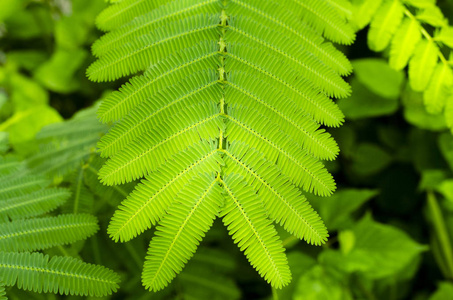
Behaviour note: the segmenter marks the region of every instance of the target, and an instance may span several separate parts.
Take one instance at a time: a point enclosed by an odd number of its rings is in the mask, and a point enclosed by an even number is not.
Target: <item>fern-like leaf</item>
[[[95,233],[99,228],[97,223],[97,219],[93,216],[85,214],[74,215],[68,214],[55,217],[37,218],[25,220],[20,220],[4,223],[0,223],[0,251],[9,252],[33,251],[42,249],[46,249],[54,246],[72,243],[76,241],[85,239]]]
[[[28,253],[0,252],[0,277],[6,286],[17,285],[18,288],[36,292],[50,292],[68,295],[93,296],[99,297],[108,295],[114,292],[118,289],[119,278],[117,274],[101,266],[92,265],[70,257],[51,257],[38,253]]]
[[[355,35],[351,27],[347,26],[346,22],[340,16],[335,8],[330,5],[329,1],[315,1],[293,0],[289,0],[287,6],[290,11],[295,12],[297,16],[311,25],[317,30],[322,32],[326,38],[335,42],[345,44],[350,44],[355,39]]]
[[[325,39],[344,44],[350,44],[355,37],[352,27],[347,24],[348,8],[343,1],[325,0],[314,1],[304,0],[277,1],[273,0],[162,0],[155,1],[124,0],[107,8],[97,19],[98,28],[108,32],[93,45],[93,53],[99,59],[87,69],[88,78],[95,81],[109,81],[143,71],[105,99],[98,110],[100,121],[114,125],[98,144],[100,155],[108,159],[99,172],[100,180],[107,185],[116,185],[144,178],[118,208],[109,224],[108,233],[115,241],[128,241],[157,224],[156,236],[151,242],[142,279],[143,286],[155,291],[164,288],[185,265],[224,202],[221,215],[234,239],[260,274],[275,287],[280,288],[289,283],[290,275],[283,248],[272,223],[276,222],[299,238],[316,245],[324,243],[328,236],[325,226],[298,189],[328,197],[335,189],[335,182],[320,160],[333,160],[338,154],[338,146],[321,125],[337,127],[343,123],[344,116],[332,99],[349,96],[351,87],[341,77],[350,73],[352,68],[347,58]]]
[[[169,209],[157,229],[156,235],[151,242],[147,258],[145,262],[143,273],[143,283],[146,288],[153,290],[159,290],[166,286],[182,269],[184,265],[192,256],[200,242],[218,214],[223,203],[221,195],[221,189],[218,181],[213,174],[199,175],[193,179],[192,184],[188,185],[178,193],[177,198]]]
[[[4,200],[16,197],[20,197],[25,195],[42,189],[50,184],[49,180],[41,176],[29,175],[21,176],[17,176],[17,174],[12,174],[14,175],[1,177],[0,186],[0,200]]]
[[[16,172],[22,169],[23,167],[23,163],[19,162],[15,157],[11,156],[3,156],[1,157],[0,158],[0,176],[5,176]]]
[[[222,121],[222,117],[216,104],[198,105],[189,107],[160,124],[142,135],[133,142],[128,144],[126,148],[120,153],[112,157],[101,170],[99,174],[103,182],[109,185],[127,182],[140,178],[146,174],[155,170],[174,154],[187,147],[196,143],[201,138],[207,140],[212,139],[224,126]]]
[[[160,92],[168,87],[179,88],[184,88],[174,84],[187,77],[187,74],[198,72],[204,70],[214,69],[217,65],[217,58],[218,46],[213,42],[206,41],[178,52],[158,62],[146,71],[143,75],[132,78],[130,82],[122,86],[119,91],[115,91],[102,102],[98,111],[98,115],[102,122],[118,121],[129,114],[132,111],[141,103],[156,96]]]
[[[134,192],[126,199],[115,213],[109,226],[109,234],[115,240],[127,241],[131,239],[157,223],[162,217],[167,209],[173,202],[177,194],[192,178],[198,174],[213,171],[220,172],[220,167],[217,162],[221,162],[216,145],[203,142],[193,146],[185,151],[181,152],[173,157],[158,169],[150,174],[139,184]]]
[[[5,287],[2,281],[0,281],[0,300],[7,300],[5,289]]]
[[[0,159],[0,168],[4,171],[0,177],[2,184],[2,189],[0,201],[0,279],[8,286],[16,285],[20,289],[38,292],[51,292],[74,295],[104,296],[110,294],[118,288],[118,275],[112,271],[101,266],[90,265],[69,257],[53,257],[49,262],[49,257],[39,253],[31,253],[27,251],[43,250],[51,247],[64,245],[85,239],[95,233],[98,229],[97,219],[93,215],[79,214],[73,214],[35,218],[28,218],[46,213],[63,204],[71,194],[68,189],[54,187],[48,188],[50,181],[43,175],[32,175],[22,162],[12,159]]]
[[[313,192],[316,194],[324,196],[330,195],[335,188],[335,184],[331,175],[327,172],[322,163],[318,161],[299,148],[286,134],[273,124],[270,120],[253,110],[239,106],[229,108],[228,123],[226,134],[232,141],[242,141],[264,154],[267,159],[272,162],[277,164],[285,175],[287,175],[296,186],[300,186],[308,192]]]
[[[315,213],[299,190],[293,185],[289,181],[288,177],[282,175],[278,167],[266,160],[263,154],[241,142],[233,142],[225,152],[226,169],[225,174],[240,174],[253,186],[264,205],[272,220],[282,225],[286,230],[300,239],[303,239],[312,244],[319,245],[325,242],[328,236],[327,231],[319,216]]]
[[[256,268],[259,273],[267,282],[272,283],[275,287],[280,288],[288,284],[291,279],[291,275],[281,242],[278,237],[276,230],[266,216],[264,208],[255,191],[246,183],[242,177],[236,174],[232,174],[223,180],[226,195],[225,204],[221,212],[224,222],[238,247],[244,252],[252,266]]]
[[[41,189],[34,192],[0,201],[1,204],[0,209],[0,220],[8,221],[8,219],[15,220],[22,218],[38,216],[51,211],[60,206],[69,198],[71,194],[67,189],[59,188],[49,188],[45,189]]]

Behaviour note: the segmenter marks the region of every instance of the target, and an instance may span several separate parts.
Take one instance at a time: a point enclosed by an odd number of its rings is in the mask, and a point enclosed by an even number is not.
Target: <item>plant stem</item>
[[[70,256],[68,252],[60,245],[58,245],[57,248],[62,252],[63,256]]]
[[[433,192],[429,190],[427,197],[428,206],[430,215],[431,215],[434,228],[437,237],[439,241],[440,247],[444,257],[445,261],[446,268],[448,269],[448,278],[453,280],[453,252],[449,236],[442,213],[440,209],[436,198]]]
[[[273,300],[279,300],[278,294],[275,288],[273,286],[272,288],[272,292]]]

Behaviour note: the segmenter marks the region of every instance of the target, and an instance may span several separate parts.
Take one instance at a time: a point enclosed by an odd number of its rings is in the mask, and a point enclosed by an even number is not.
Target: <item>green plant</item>
[[[156,291],[166,286],[188,261],[216,217],[220,216],[235,241],[261,276],[275,287],[280,288],[288,284],[291,277],[282,246],[271,221],[281,224],[288,232],[312,244],[321,245],[328,237],[325,226],[297,188],[323,196],[329,196],[335,188],[334,180],[319,160],[333,160],[340,151],[334,140],[319,125],[338,127],[343,121],[343,114],[329,97],[347,97],[351,90],[341,76],[351,73],[351,67],[346,58],[319,34],[339,43],[352,43],[354,36],[352,30],[327,1],[289,1],[281,3],[254,1],[125,1],[107,8],[97,19],[98,28],[109,32],[93,45],[93,52],[99,59],[88,68],[89,79],[96,81],[109,81],[145,70],[101,103],[98,114],[102,122],[118,122],[98,143],[101,156],[110,158],[99,172],[103,184],[114,185],[146,177],[121,205],[112,219],[108,232],[115,241],[127,242],[158,222],[157,232],[151,243],[143,273],[143,283],[146,288]]]
[[[449,24],[453,21],[453,3],[449,0],[282,0],[148,0],[1,0],[0,5],[0,178],[0,190],[25,193],[0,195],[0,299],[37,300],[84,298],[177,300],[204,299],[334,299],[445,300],[451,297],[453,274],[452,242],[453,234],[453,141],[448,114],[452,88],[447,79],[451,65]],[[216,116],[208,125],[191,129],[156,148],[157,152],[135,170],[104,177],[128,154],[141,141],[155,142],[208,116]],[[329,188],[310,183],[310,176],[294,170],[268,142],[308,159],[326,176]],[[33,263],[52,273],[57,267],[71,275],[96,271],[111,284],[104,285],[80,276],[78,281],[52,280],[66,278],[33,271]],[[243,211],[266,241],[284,279],[278,280],[259,242],[247,233]],[[418,37],[442,53],[413,69],[418,46],[414,44]],[[149,200],[154,201],[123,232],[118,226],[141,208],[130,205]],[[321,235],[317,237],[307,226],[296,226],[302,219],[291,212],[301,211],[314,218],[308,220]],[[435,59],[447,76],[428,76]],[[31,191],[23,187],[34,181],[44,185]],[[428,88],[422,91],[412,75],[418,67],[419,82]],[[111,81],[102,83],[89,81],[85,73],[88,67],[95,81]],[[153,276],[163,264],[164,276]],[[277,207],[279,199],[293,206]],[[250,136],[236,120],[248,125]],[[95,15],[99,27],[106,35],[95,29]],[[336,80],[337,88],[325,81]],[[141,288],[141,282],[154,292]],[[251,266],[248,257],[258,263]]]
[[[451,96],[451,87],[453,83],[452,63],[445,54],[453,48],[453,28],[434,1],[391,0],[377,1],[353,1],[352,9],[361,12],[354,15],[353,22],[358,30],[370,24],[370,29],[368,33],[368,45],[372,51],[383,51],[389,47],[389,65],[396,70],[403,70],[408,64],[408,71],[410,86],[414,91],[423,92],[423,100],[428,112],[432,114],[438,114],[444,112],[445,118],[449,127],[453,129],[453,100]],[[435,28],[432,32],[428,27]]]
[[[0,207],[0,277],[4,285],[9,286],[15,285],[24,290],[65,294],[102,296],[110,294],[117,290],[119,279],[117,274],[110,270],[101,266],[91,265],[70,257],[55,256],[51,257],[34,251],[60,246],[84,239],[92,235],[99,229],[96,217],[86,214],[63,214],[56,216],[26,219],[47,213],[62,205],[69,198],[70,193],[67,189],[48,187],[50,183],[44,176],[30,174],[23,163],[10,156],[0,157]],[[4,289],[2,284],[2,293]]]

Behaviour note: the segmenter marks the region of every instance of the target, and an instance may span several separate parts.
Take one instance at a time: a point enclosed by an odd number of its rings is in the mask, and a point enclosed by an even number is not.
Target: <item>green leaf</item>
[[[418,91],[424,91],[428,85],[430,81],[432,75],[437,64],[439,50],[435,42],[431,40],[427,41],[423,39],[417,44],[414,53],[409,63],[409,78],[410,84],[413,90]]]
[[[353,249],[355,245],[355,236],[353,231],[349,230],[345,230],[338,233],[338,240],[341,245],[341,249],[340,250],[343,255],[348,255]]]
[[[0,11],[0,23],[21,9],[25,6],[26,2],[25,0],[5,0],[3,1],[2,2],[2,8]]]
[[[32,156],[27,160],[28,165],[37,173],[42,173],[54,177],[61,177],[73,172],[81,166],[95,151],[95,147],[100,135],[106,130],[106,126],[99,123],[96,119],[96,106],[82,110],[75,114],[73,118],[64,122],[52,124],[44,127],[36,136],[37,141],[40,147],[40,151]]]
[[[453,170],[453,138],[451,134],[447,133],[444,133],[439,136],[438,141],[438,145],[444,158],[447,162],[450,167],[451,170]]]
[[[177,281],[183,292],[186,298],[193,299],[237,300],[241,298],[241,291],[235,282],[232,275],[236,272],[236,265],[234,261],[234,257],[224,250],[216,250],[212,248],[199,248],[192,259],[187,265],[178,277]]]
[[[9,133],[10,143],[14,145],[19,145],[22,143],[30,141],[34,138],[37,132],[46,125],[62,121],[62,118],[55,109],[45,105],[39,105],[41,106],[36,106],[27,110],[17,112],[10,118],[3,123],[0,124],[0,131],[5,131]]]
[[[7,52],[7,59],[8,63],[14,64],[29,71],[34,71],[37,67],[48,59],[48,56],[46,52],[38,50],[32,50],[26,49],[28,50],[19,50],[11,51]]]
[[[404,15],[404,7],[399,0],[384,0],[384,2],[380,8],[377,11],[370,25],[370,29],[368,35],[368,45],[371,50],[378,51],[382,51],[387,47],[391,40],[394,34],[397,30],[401,22]]]
[[[293,299],[294,291],[299,288],[298,285],[298,279],[316,265],[316,260],[310,256],[309,256],[303,252],[299,251],[293,251],[287,254],[288,262],[292,272],[293,281],[289,285],[281,289],[275,291],[278,296],[278,299]]]
[[[438,181],[437,180],[437,185],[435,186],[436,190],[442,194],[446,199],[452,203],[453,203],[453,179],[446,179],[448,180]],[[439,183],[440,181],[440,185]]]
[[[438,286],[438,288],[435,293],[434,293],[430,296],[429,300],[453,300],[453,284],[449,282],[440,282]]]
[[[9,148],[9,134],[6,132],[0,132],[0,154],[4,154]]]
[[[434,114],[438,114],[442,112],[446,103],[447,99],[451,94],[451,89],[453,86],[453,72],[451,68],[448,64],[444,63],[438,63],[435,69],[430,83],[424,93],[424,101],[426,108],[428,112]]]
[[[87,55],[87,51],[80,49],[75,49],[71,50],[57,50],[48,61],[43,64],[35,71],[34,78],[50,90],[60,93],[67,93],[75,91],[79,86],[79,82],[74,79],[74,74],[80,67]]]
[[[330,299],[335,300],[353,300],[352,295],[345,283],[341,282],[341,278],[337,278],[327,269],[319,265],[313,267],[302,275],[298,281],[297,286],[292,299],[297,300],[303,300],[307,299],[318,300]]]
[[[386,278],[399,272],[417,256],[422,252],[426,250],[426,246],[421,245],[412,240],[404,231],[391,226],[378,223],[372,220],[370,216],[365,216],[351,231],[355,238],[354,247],[346,253],[341,256],[342,264],[342,268],[350,272],[359,272],[369,278],[376,279]],[[339,246],[345,247],[343,244]]]
[[[401,92],[401,86],[404,80],[404,73],[402,72],[393,70],[384,59],[372,58],[367,59],[359,59],[352,62],[355,74],[359,81],[366,86],[369,90],[382,97],[395,100],[398,98]]]
[[[225,178],[224,182],[225,196],[225,204],[220,213],[223,219],[223,221],[234,241],[245,254],[251,265],[255,267],[260,275],[269,283],[279,289],[287,285],[291,280],[291,275],[282,244],[272,223],[265,216],[263,207],[253,189],[243,181],[243,177],[233,174]]]
[[[326,0],[330,3],[329,4],[336,8],[338,12],[342,14],[347,20],[350,20],[351,19],[353,15],[352,10],[352,5],[350,1],[348,0]]]
[[[68,214],[55,217],[36,218],[25,220],[17,220],[0,224],[0,250],[5,252],[14,251],[20,252],[25,251],[31,251],[40,250],[60,245],[70,244],[76,241],[85,239],[95,233],[99,228],[97,223],[97,219],[93,216],[85,214],[76,215]]]
[[[92,265],[70,257],[61,257],[55,256],[49,259],[49,256],[38,253],[22,253],[0,252],[0,276],[7,287],[15,285],[20,289],[37,292],[50,292],[68,295],[93,296],[99,297],[109,295],[116,291],[119,287],[119,276],[111,270],[100,266]]]
[[[420,27],[419,23],[414,19],[410,18],[405,18],[403,22],[396,32],[391,44],[389,63],[390,67],[396,70],[401,70],[407,65],[409,60],[413,53],[417,44],[421,38],[421,34]]]
[[[453,48],[453,27],[451,26],[445,26],[441,28],[441,30],[436,31],[434,37],[435,40],[444,44],[451,48]]]
[[[289,232],[312,244],[323,244],[327,237],[325,226],[307,202],[299,189],[319,195],[328,196],[335,190],[335,182],[321,160],[332,160],[338,155],[338,146],[322,126],[336,127],[342,124],[344,116],[332,98],[348,97],[351,86],[341,77],[350,74],[352,68],[346,57],[323,37],[340,44],[350,44],[356,35],[337,6],[343,7],[344,1],[290,1],[234,0],[228,2],[213,0],[155,1],[125,0],[110,6],[99,15],[97,22],[99,28],[108,32],[93,45],[93,54],[98,58],[87,70],[88,79],[95,81],[110,81],[141,72],[103,102],[98,115],[104,123],[114,122],[113,127],[98,143],[102,157],[109,158],[98,173],[102,183],[112,186],[145,178],[116,211],[108,230],[113,240],[128,241],[157,223],[159,230],[149,249],[150,258],[142,277],[145,286],[151,290],[163,289],[182,268],[193,252],[211,218],[205,218],[192,239],[183,234],[173,239],[175,228],[166,222],[175,216],[178,224],[187,213],[169,214],[185,207],[184,203],[174,202],[179,191],[191,191],[201,180],[196,174],[213,173],[227,194],[221,215],[234,240],[261,276],[276,289],[289,284],[290,275],[281,243],[272,222],[280,224]],[[173,250],[181,237],[186,240],[187,253],[183,254]],[[153,267],[163,264],[161,269]]]
[[[67,189],[61,188],[46,188],[48,189],[43,189],[20,196],[18,196],[1,201],[0,214],[0,219],[5,221],[9,219],[14,220],[27,217],[37,216],[51,211],[60,206],[69,198],[71,194]]]
[[[310,202],[322,217],[328,229],[333,230],[343,229],[350,225],[351,219],[351,214],[366,202],[373,198],[378,194],[378,190],[364,189],[341,189],[331,196],[329,197],[315,197],[313,196],[309,197]]]
[[[72,197],[65,204],[62,209],[63,212],[68,213],[72,213],[76,214],[81,213],[90,213],[95,212],[94,205],[95,200],[94,195],[88,188],[85,184],[84,179],[86,170],[85,166],[78,168],[69,178],[69,182],[71,183],[71,189]]]
[[[7,300],[7,299],[5,291],[5,287],[2,281],[0,281],[0,300]]]
[[[358,30],[362,29],[369,24],[372,18],[381,5],[383,0],[352,0],[352,17],[351,21],[355,28]]]
[[[419,8],[425,8],[430,7],[436,3],[436,0],[403,0],[403,2],[409,5]]]
[[[353,154],[352,161],[351,169],[356,175],[363,176],[369,176],[377,173],[381,171],[391,164],[392,158],[387,152],[377,145],[369,143],[362,143],[357,146],[355,153]]]
[[[431,169],[433,170],[423,170],[421,175],[422,175],[418,188],[423,191],[426,191],[433,190],[442,183],[446,179],[447,175],[445,171],[443,170]]]
[[[444,16],[440,8],[435,5],[430,5],[432,6],[428,6],[424,9],[418,13],[417,12],[416,18],[421,21],[421,22],[426,23],[434,27],[444,27],[442,26],[448,25],[448,21]]]
[[[49,100],[49,96],[47,91],[36,82],[18,73],[7,74],[8,80],[6,85],[7,89],[11,90],[11,100],[14,106],[15,111],[23,111],[31,109],[37,106],[47,104]]]
[[[353,91],[351,96],[345,99],[341,99],[338,101],[338,105],[348,119],[353,120],[375,117],[390,115],[396,112],[399,106],[398,98],[391,99],[382,97],[376,94],[363,84],[356,78],[352,78],[351,83],[350,82]]]
[[[403,110],[405,120],[409,123],[420,128],[435,131],[439,131],[443,130],[447,127],[446,118],[448,122],[448,119],[441,114],[431,114],[427,112],[425,106],[423,102],[423,93],[413,91],[408,85],[403,94],[402,98],[402,102],[404,107],[404,112]]]
[[[195,252],[200,241],[212,225],[222,205],[221,189],[219,183],[213,175],[206,174],[194,178],[193,184],[189,184],[179,192],[176,200],[168,210],[167,214],[160,223],[157,229],[156,236],[152,239],[146,260],[144,266],[142,280],[144,286],[148,289],[155,291],[161,290],[181,271],[185,264],[192,256]]]

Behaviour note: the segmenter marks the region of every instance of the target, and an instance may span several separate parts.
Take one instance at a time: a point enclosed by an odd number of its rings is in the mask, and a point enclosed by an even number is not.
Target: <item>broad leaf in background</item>
[[[391,226],[378,223],[372,220],[371,216],[367,215],[352,228],[347,235],[343,235],[344,239],[340,241],[341,252],[337,251],[331,251],[327,258],[337,260],[338,267],[348,273],[354,272],[358,272],[368,278],[373,279],[381,279],[396,274],[404,268],[410,263],[419,255],[428,248],[415,242],[403,231]]]
[[[430,300],[453,300],[453,284],[449,282],[443,282],[439,283],[437,291],[428,299]]]
[[[292,272],[293,280],[288,286],[280,290],[277,290],[278,299],[292,299],[293,295],[298,288],[299,278],[309,270],[317,265],[317,261],[313,258],[302,252],[298,251],[292,251],[287,254],[289,264],[291,268]]]
[[[342,278],[342,274],[336,274],[331,271],[320,265],[316,265],[303,274],[299,279],[294,293],[292,299],[297,300],[304,300],[308,299],[319,300],[325,299],[334,300],[351,300],[353,299],[347,283],[346,278]]]
[[[49,125],[45,127],[37,134],[36,138],[40,151],[30,157],[27,161],[28,165],[37,173],[43,173],[55,178],[64,176],[72,172],[89,160],[96,150],[95,145],[99,138],[106,130],[107,126],[99,123],[96,118],[96,110],[97,106],[80,111],[69,120],[61,123]]]
[[[354,73],[358,80],[370,90],[383,98],[397,100],[401,92],[401,88],[404,81],[404,76],[403,72],[394,70],[389,67],[387,62],[383,59],[373,58],[367,59],[360,59],[352,61],[352,64],[354,69]]]
[[[325,198],[310,196],[309,199],[313,206],[320,214],[323,218],[328,229],[331,230],[345,229],[351,226],[353,222],[351,215],[355,210],[378,194],[378,190],[356,189],[341,189],[331,196],[332,197]]]
[[[403,93],[402,97],[402,101],[404,108],[404,117],[407,122],[419,128],[424,129],[435,131],[439,131],[447,129],[447,123],[445,119],[441,113],[435,114],[431,114],[427,112],[425,106],[423,102],[423,94],[419,92],[414,91],[407,86]]]
[[[392,156],[385,150],[381,147],[375,144],[369,143],[359,143],[352,155],[352,162],[350,167],[352,172],[357,175],[362,176],[370,176],[375,174],[383,170],[391,164],[392,160]]]
[[[354,72],[354,76],[351,81],[352,93],[350,97],[338,101],[339,106],[347,118],[352,119],[357,119],[389,115],[395,112],[399,106],[398,98],[400,94],[402,85],[404,80],[404,76],[402,72],[391,69],[384,59],[375,59],[360,59],[352,61]]]

